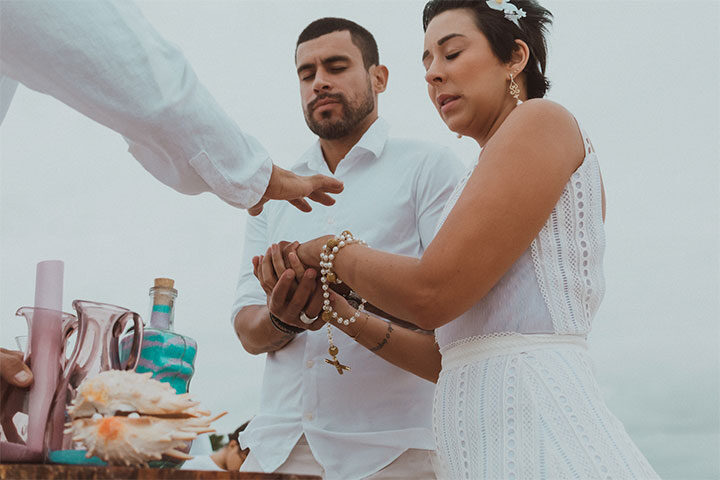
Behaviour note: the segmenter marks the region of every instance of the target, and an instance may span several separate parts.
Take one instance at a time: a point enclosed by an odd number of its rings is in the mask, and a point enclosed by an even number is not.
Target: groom
[[[352,365],[352,371],[341,374],[323,361],[328,349],[327,333],[320,319],[309,325],[300,320],[299,308],[288,308],[292,302],[300,306],[309,318],[319,314],[322,297],[296,294],[279,306],[267,307],[274,292],[264,292],[253,274],[252,256],[264,253],[270,244],[284,240],[308,240],[322,234],[349,229],[374,247],[390,252],[419,257],[431,241],[442,210],[462,171],[461,163],[445,149],[424,142],[388,138],[388,124],[378,117],[378,95],[386,89],[389,70],[379,63],[376,41],[366,29],[346,19],[324,18],[308,24],[297,40],[295,60],[306,124],[319,138],[291,170],[302,175],[322,173],[344,181],[345,190],[333,207],[317,207],[307,214],[300,214],[280,203],[270,204],[260,216],[248,220],[242,265],[233,314],[235,330],[244,348],[252,354],[267,353],[259,412],[239,438],[240,444],[251,451],[241,470],[320,475],[330,479],[434,478],[431,460],[434,443],[431,430],[433,384],[390,364],[335,328],[334,341],[342,352],[343,362]]]

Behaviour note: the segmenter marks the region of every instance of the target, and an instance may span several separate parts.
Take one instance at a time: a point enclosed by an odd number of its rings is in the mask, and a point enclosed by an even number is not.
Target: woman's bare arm
[[[358,343],[390,363],[431,382],[436,383],[441,367],[441,358],[434,334],[429,332],[411,330],[372,315],[363,312],[356,322],[347,326],[335,323],[331,324],[351,336]],[[331,298],[334,309],[343,318],[350,318],[356,311],[343,297],[333,292]],[[341,351],[339,360],[343,360]]]
[[[389,254],[358,245],[345,246],[335,257],[334,268],[339,278],[370,302],[395,316],[406,319],[425,329],[433,329],[445,324],[466,311],[487,293],[531,243],[551,213],[572,173],[581,163],[584,157],[583,143],[575,119],[562,107],[546,100],[531,100],[520,106],[510,115],[484,148],[481,158],[461,196],[441,229],[420,259]],[[320,247],[325,242],[322,238],[299,247],[298,253],[304,264],[318,265]],[[363,232],[353,232],[359,239]]]

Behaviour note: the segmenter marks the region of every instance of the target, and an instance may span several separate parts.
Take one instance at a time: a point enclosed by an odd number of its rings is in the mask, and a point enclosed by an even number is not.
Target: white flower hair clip
[[[527,16],[524,10],[518,8],[513,4],[506,0],[487,0],[486,4],[492,9],[500,11],[503,11],[505,18],[511,21],[520,27],[518,20]]]

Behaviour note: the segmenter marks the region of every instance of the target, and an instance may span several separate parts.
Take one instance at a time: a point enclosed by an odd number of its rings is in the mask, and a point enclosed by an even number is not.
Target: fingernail
[[[306,274],[308,277],[309,278],[314,278],[316,274],[316,271],[312,269],[308,269],[306,272]]]
[[[27,382],[30,378],[30,377],[29,373],[28,373],[23,370],[20,371],[14,375],[15,380],[21,383],[23,383]]]

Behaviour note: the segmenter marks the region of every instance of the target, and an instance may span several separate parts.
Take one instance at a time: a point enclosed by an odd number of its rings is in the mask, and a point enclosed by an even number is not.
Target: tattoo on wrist
[[[379,351],[380,350],[387,344],[393,330],[392,324],[388,322],[388,328],[384,338],[374,347],[369,349],[370,351],[375,352]]]

